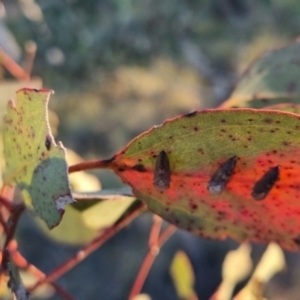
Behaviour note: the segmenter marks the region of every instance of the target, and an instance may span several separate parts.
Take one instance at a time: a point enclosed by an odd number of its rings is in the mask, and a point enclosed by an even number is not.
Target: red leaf
[[[245,109],[231,109],[229,110],[205,110],[175,118],[142,134],[131,142],[127,147],[107,163],[125,182],[132,186],[135,195],[146,202],[151,210],[173,224],[201,236],[222,239],[228,236],[238,241],[250,240],[267,243],[274,241],[286,249],[299,250],[300,244],[300,118],[292,114],[276,111]],[[154,186],[154,178],[157,178],[157,158],[162,151],[166,152],[170,168],[170,186],[165,185],[163,190]],[[229,164],[223,191],[219,194],[209,192],[208,185],[219,168],[224,168],[224,163],[235,156],[237,157],[236,164]],[[253,195],[253,189],[269,170],[279,165],[278,178],[272,178],[271,182],[264,181],[268,185],[264,199],[257,201]],[[161,174],[167,174],[168,170],[164,169]],[[165,161],[160,167],[168,165]]]

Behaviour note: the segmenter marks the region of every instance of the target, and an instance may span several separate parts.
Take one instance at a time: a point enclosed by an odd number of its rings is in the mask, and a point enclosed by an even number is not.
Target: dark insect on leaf
[[[273,187],[275,183],[279,178],[279,166],[277,166],[269,169],[255,184],[252,190],[252,192],[251,196],[256,200],[263,200],[268,194]]]
[[[169,188],[171,179],[171,173],[169,159],[166,152],[163,149],[159,154],[156,161],[154,172],[154,176],[153,183],[156,188],[161,191],[163,191]]]
[[[235,167],[237,162],[237,157],[233,156],[219,166],[219,167],[212,176],[210,181],[208,185],[208,189],[211,194],[220,194],[225,188],[225,187],[233,173]]]
[[[51,141],[51,137],[48,135],[47,134],[45,141],[45,146],[48,151],[51,149],[51,143],[52,145]]]

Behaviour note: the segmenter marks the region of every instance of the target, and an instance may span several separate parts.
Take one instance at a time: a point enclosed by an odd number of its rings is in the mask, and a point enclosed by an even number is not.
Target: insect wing
[[[153,183],[156,188],[161,191],[163,191],[169,188],[170,186],[171,177],[171,173],[169,159],[167,154],[163,149],[159,154],[156,161],[154,172],[154,178]]]
[[[273,187],[275,183],[279,178],[279,166],[278,166],[270,168],[258,181],[257,181],[253,187],[251,196],[256,200],[263,200],[269,193]]]
[[[219,166],[218,168],[212,176],[210,181],[208,185],[208,189],[211,194],[220,194],[225,188],[225,187],[233,173],[235,167],[237,162],[237,157],[233,156]]]

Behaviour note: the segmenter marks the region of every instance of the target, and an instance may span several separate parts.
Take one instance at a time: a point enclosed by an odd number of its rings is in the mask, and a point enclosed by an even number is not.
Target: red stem
[[[76,298],[75,298],[66,291],[59,285],[55,283],[51,283],[51,284],[55,290],[57,294],[59,294],[63,299],[68,300],[76,300]]]
[[[27,262],[27,261],[23,256],[18,250],[17,248],[17,244],[16,240],[14,240],[9,244],[9,249],[11,256],[12,259],[18,268],[23,269],[32,274],[38,279],[42,279],[46,277],[46,275],[40,270],[33,265]],[[55,283],[48,283],[52,285],[58,295],[59,294],[63,299],[68,300],[75,300],[75,298],[62,288],[62,287]]]
[[[146,209],[146,205],[141,202],[135,208],[132,212],[126,216],[123,220],[104,231],[100,236],[95,239],[89,244],[84,247],[68,260],[46,276],[45,278],[41,279],[31,287],[28,289],[31,293],[33,291],[42,284],[45,283],[53,282],[71,269],[83,260],[94,251],[97,249],[134,219],[138,216]]]
[[[149,241],[148,244],[149,248],[158,247],[158,241],[161,228],[162,224],[162,219],[158,216],[154,214],[153,217],[153,222],[151,230],[149,237]]]
[[[30,78],[29,74],[22,69],[9,55],[4,52],[2,48],[0,48],[0,63],[16,78],[20,80],[26,80],[24,81],[30,80]]]
[[[15,234],[16,228],[21,215],[25,208],[24,204],[17,204],[13,206],[10,217],[9,218],[7,223],[8,224],[7,227],[8,233],[7,233],[3,248],[4,249],[3,254],[1,265],[3,269],[5,262],[10,258],[6,256],[9,255],[9,251],[6,251]]]
[[[77,164],[69,167],[69,173],[77,172],[80,171],[84,171],[93,169],[106,168],[110,165],[109,164],[113,159],[114,158],[106,160],[101,160],[87,161],[80,163]]]
[[[0,196],[0,202],[7,210],[11,211],[13,209],[13,205],[12,201],[5,197],[1,195]]]
[[[160,249],[176,230],[176,227],[172,225],[169,225],[165,230],[159,237],[156,249],[155,248],[153,252],[153,248],[149,248],[149,250],[142,264],[131,291],[128,299],[130,300],[134,298],[136,295],[140,294],[142,288],[150,270],[155,259],[158,254]]]
[[[1,207],[0,209],[0,223],[3,228],[6,235],[8,235],[8,233],[9,231],[4,218],[3,215],[2,210],[1,212]]]

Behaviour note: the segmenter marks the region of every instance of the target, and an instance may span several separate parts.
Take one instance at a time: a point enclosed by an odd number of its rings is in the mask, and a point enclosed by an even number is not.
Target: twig
[[[12,201],[5,197],[1,195],[0,196],[0,202],[7,210],[11,211],[13,209],[13,205]]]
[[[11,214],[8,220],[7,225],[7,230],[8,230],[4,244],[3,248],[4,250],[1,265],[3,269],[5,263],[9,258],[5,256],[8,255],[9,255],[9,251],[5,251],[8,250],[8,247],[14,236],[17,226],[19,220],[21,215],[25,208],[24,204],[17,204],[15,205],[14,205],[11,211]]]
[[[176,230],[176,227],[170,224],[160,236],[158,240],[157,245],[155,248],[156,249],[150,248],[142,264],[131,291],[128,299],[130,300],[140,293],[146,279],[155,259],[158,254],[160,249]]]
[[[9,55],[4,52],[2,48],[0,48],[0,64],[1,64],[16,78],[20,80],[26,80],[24,81],[30,80],[30,78],[29,74],[24,71]]]
[[[8,233],[9,231],[4,218],[2,212],[0,208],[0,223],[3,228],[6,235],[8,235]]]
[[[28,289],[31,293],[33,291],[42,284],[52,282],[56,280],[75,266],[83,260],[94,251],[97,249],[134,219],[144,211],[146,210],[146,205],[141,202],[136,206],[134,210],[129,213],[123,220],[109,228],[104,231],[100,236],[95,239],[89,244],[84,247],[68,260],[46,276],[45,278],[41,279]]]
[[[38,279],[40,280],[45,278],[46,276],[44,273],[33,265],[28,262],[18,250],[17,248],[17,244],[16,240],[14,240],[10,243],[9,248],[9,249],[11,256],[11,257],[17,267],[31,273],[33,275]],[[50,283],[48,284],[52,285],[58,295],[59,294],[63,299],[68,300],[76,300],[75,298],[66,291],[59,285],[55,283]]]
[[[18,241],[14,240],[9,244],[8,248],[10,252],[12,258],[16,265],[20,268],[25,270],[29,272],[39,279],[40,280],[44,279],[46,276],[45,274],[33,265],[27,262],[27,261],[22,254],[18,251],[17,247],[17,242]]]
[[[23,66],[24,69],[28,75],[30,75],[32,70],[35,57],[37,48],[36,42],[30,40],[26,42],[25,47],[25,62]]]
[[[151,232],[150,232],[148,245],[150,249],[153,248],[158,247],[158,241],[162,224],[163,223],[162,219],[158,216],[154,214],[153,217],[153,223],[151,228]]]
[[[77,172],[80,171],[84,171],[93,169],[106,168],[113,159],[114,158],[110,158],[112,159],[102,160],[86,161],[69,167],[69,173]]]
[[[63,299],[68,300],[76,300],[76,298],[75,298],[66,291],[59,285],[55,283],[48,283],[52,285],[58,295],[59,294]]]

